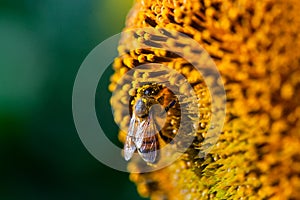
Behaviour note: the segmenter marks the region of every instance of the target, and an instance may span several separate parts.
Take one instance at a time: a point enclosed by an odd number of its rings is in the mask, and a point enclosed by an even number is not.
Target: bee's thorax
[[[147,104],[146,99],[141,98],[137,100],[135,105],[134,107],[134,111],[137,116],[141,118],[143,118],[147,116],[148,116],[149,111],[148,108]]]

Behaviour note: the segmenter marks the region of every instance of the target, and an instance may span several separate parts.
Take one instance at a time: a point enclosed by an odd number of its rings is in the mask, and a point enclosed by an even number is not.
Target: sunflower
[[[182,157],[171,165],[163,169],[148,173],[132,173],[129,178],[135,182],[140,195],[154,199],[300,199],[300,193],[300,50],[300,19],[298,15],[300,8],[300,2],[296,0],[237,0],[163,0],[159,1],[149,0],[136,0],[128,16],[125,31],[137,28],[152,27],[156,29],[165,28],[182,33],[197,41],[208,53],[216,65],[221,75],[225,88],[227,98],[225,123],[217,142],[204,159],[196,156],[210,125],[209,121],[201,121],[195,143]],[[115,72],[111,78],[110,90],[115,91],[118,80],[129,70],[145,63],[161,63],[176,70],[185,76],[190,83],[196,82],[194,89],[198,95],[202,95],[202,105],[206,105],[209,111],[203,114],[207,117],[211,114],[209,93],[202,77],[195,75],[192,67],[182,58],[172,55],[168,51],[153,49],[148,50],[138,49],[127,52],[125,48],[128,43],[150,41],[153,45],[157,43],[157,38],[147,35],[137,34],[136,41],[121,39],[119,50],[121,57],[117,58],[114,64]],[[129,163],[129,168],[139,168],[140,163],[133,161]],[[129,120],[124,119],[120,110],[116,115],[116,121]],[[116,110],[120,109],[120,103],[112,100],[112,106]],[[120,140],[124,142],[124,132],[119,132]],[[127,91],[127,86],[122,89]]]

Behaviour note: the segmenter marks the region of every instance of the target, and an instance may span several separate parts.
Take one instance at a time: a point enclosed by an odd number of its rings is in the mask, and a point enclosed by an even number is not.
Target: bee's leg
[[[165,112],[168,112],[169,109],[175,105],[176,101],[177,100],[173,100],[166,108],[165,106]]]

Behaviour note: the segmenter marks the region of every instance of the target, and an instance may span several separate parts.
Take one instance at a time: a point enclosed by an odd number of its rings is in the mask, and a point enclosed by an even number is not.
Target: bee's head
[[[155,97],[161,90],[162,88],[162,86],[157,84],[151,83],[150,83],[142,85],[140,88],[137,89],[137,94],[136,99],[134,105],[134,109],[135,113],[137,116],[142,118],[148,116],[150,107],[156,102]]]
[[[154,83],[149,83],[151,84],[146,84],[140,87],[137,91],[138,95],[143,96],[149,97],[153,97],[157,95],[160,91],[162,88],[162,86]]]

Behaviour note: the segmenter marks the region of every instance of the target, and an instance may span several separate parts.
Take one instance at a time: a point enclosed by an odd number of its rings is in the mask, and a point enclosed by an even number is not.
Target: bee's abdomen
[[[148,163],[156,163],[159,159],[160,153],[159,148],[159,144],[157,136],[157,134],[153,135],[152,136],[143,138],[142,144],[140,148],[138,150],[139,154],[142,156],[143,160],[147,162]]]
[[[140,148],[139,151],[142,153],[149,153],[153,151],[157,151],[155,150],[159,149],[159,143],[155,141],[158,141],[157,134],[154,135],[150,137],[146,137],[143,139],[142,146],[144,148]]]

